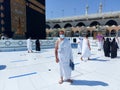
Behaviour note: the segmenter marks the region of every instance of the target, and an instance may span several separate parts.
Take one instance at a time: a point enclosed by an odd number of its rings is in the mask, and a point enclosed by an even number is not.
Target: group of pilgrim
[[[100,33],[98,33],[97,37],[96,35],[97,41],[98,51],[99,51],[103,50],[104,52],[104,56],[107,57],[116,58],[117,56],[117,52],[119,48],[119,44],[120,42],[118,38],[119,37],[102,37],[104,36]],[[81,54],[81,60],[83,60],[83,58],[88,58],[88,60],[91,58],[89,58],[91,54],[91,52],[90,43],[88,39],[88,38],[87,34],[85,38],[81,37],[79,37],[77,38],[78,48],[78,54]]]

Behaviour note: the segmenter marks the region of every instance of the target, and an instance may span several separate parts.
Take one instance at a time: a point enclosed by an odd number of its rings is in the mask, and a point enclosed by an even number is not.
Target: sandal
[[[61,80],[60,79],[59,84],[62,84],[63,82],[63,80]]]

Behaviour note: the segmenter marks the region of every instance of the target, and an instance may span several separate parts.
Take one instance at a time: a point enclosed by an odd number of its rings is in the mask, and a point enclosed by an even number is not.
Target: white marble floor
[[[72,84],[65,82],[62,85],[58,84],[59,76],[59,69],[58,64],[55,63],[54,50],[55,49],[42,49],[41,52],[27,53],[27,51],[4,52],[0,52],[0,90],[120,90],[120,51],[118,51],[118,57],[114,59],[108,58],[109,57],[104,57],[103,51],[97,51],[97,49],[96,47],[92,47],[92,53],[91,60],[87,61],[81,61],[80,59],[80,55],[77,54],[77,49],[73,49],[73,53],[75,65],[75,69],[72,73],[73,84],[72,82]]]

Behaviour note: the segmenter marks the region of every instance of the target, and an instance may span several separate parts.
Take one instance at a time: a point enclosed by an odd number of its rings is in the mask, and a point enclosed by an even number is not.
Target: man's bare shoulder
[[[60,38],[58,38],[55,43],[58,43],[60,40]]]
[[[58,38],[55,43],[55,48],[58,48],[58,46],[60,39]]]

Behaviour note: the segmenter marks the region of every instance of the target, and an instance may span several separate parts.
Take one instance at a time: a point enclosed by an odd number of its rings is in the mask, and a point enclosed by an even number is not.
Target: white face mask
[[[63,38],[65,37],[62,33],[60,36],[59,34],[60,38],[64,39]]]

